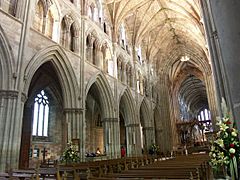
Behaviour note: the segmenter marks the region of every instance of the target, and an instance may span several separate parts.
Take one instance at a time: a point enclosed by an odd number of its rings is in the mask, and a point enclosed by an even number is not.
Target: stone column
[[[128,124],[127,126],[126,124],[126,129],[127,145],[127,156],[138,156],[142,154],[141,150],[141,146],[140,131],[140,125],[138,124]]]
[[[122,62],[119,60],[117,63],[117,70],[118,80],[121,81],[122,73]]]
[[[64,143],[66,143],[70,141],[72,141],[72,139],[79,139],[79,145],[81,161],[83,161],[85,157],[85,149],[83,144],[84,139],[83,134],[85,133],[85,129],[82,121],[83,117],[82,119],[83,112],[84,110],[80,108],[65,108],[64,111],[66,119],[67,131],[67,142]]]
[[[120,135],[119,123],[117,118],[105,118],[103,119],[104,137],[104,143],[105,149],[107,156],[111,159],[119,157],[120,151],[120,140],[119,133]]]
[[[155,142],[159,147],[161,152],[165,152],[166,151],[165,148],[163,144],[166,143],[166,142],[163,137],[164,136],[163,133],[163,129],[162,128],[158,128],[156,129],[155,138]]]
[[[147,148],[147,149],[153,144],[155,144],[155,131],[154,127],[144,127],[143,130],[143,132],[145,140],[145,148]]]
[[[215,87],[214,87],[212,75],[210,74],[208,75],[206,75],[205,78],[206,89],[208,98],[209,109],[211,113],[211,119],[214,131],[215,129],[216,131],[216,116],[218,115],[216,101]]]
[[[122,65],[122,82],[126,84],[126,77],[127,79],[126,74],[126,63],[123,62]]]
[[[218,95],[220,96],[224,96],[231,111],[235,120],[236,120],[238,129],[240,130],[240,122],[238,117],[240,116],[240,98],[239,94],[240,90],[240,82],[239,78],[240,74],[240,65],[239,61],[240,53],[239,49],[240,43],[240,23],[239,18],[240,1],[236,0],[221,1],[215,0],[205,0],[201,2],[203,10],[204,17],[208,38],[210,48],[210,52],[212,56],[213,67],[218,87],[217,89],[221,90]],[[219,100],[222,97],[218,97]]]
[[[0,155],[1,153],[0,160],[0,171],[4,171],[8,169],[5,168],[14,168],[14,169],[18,168],[20,149],[21,140],[22,120],[22,115],[25,99],[26,101],[26,96],[22,94],[22,97],[18,97],[18,93],[17,91],[5,90],[0,90],[0,122],[1,120],[0,127]],[[21,98],[20,100],[19,102],[19,98]]]

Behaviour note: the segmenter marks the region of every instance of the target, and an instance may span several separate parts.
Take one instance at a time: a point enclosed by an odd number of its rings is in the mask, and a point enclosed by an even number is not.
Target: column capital
[[[118,118],[105,118],[104,117],[103,122],[119,122]]]
[[[85,109],[83,108],[64,108],[64,113],[79,113],[79,114],[83,112]]]
[[[143,130],[154,130],[154,127],[144,127]]]
[[[126,127],[139,127],[139,126],[138,122],[137,124],[127,124]]]

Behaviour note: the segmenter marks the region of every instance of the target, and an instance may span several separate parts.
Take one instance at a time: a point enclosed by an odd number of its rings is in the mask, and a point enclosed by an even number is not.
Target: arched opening
[[[102,105],[103,103],[101,99],[100,91],[99,90],[96,84],[97,83],[94,83],[89,90],[87,95],[86,102],[86,112],[85,116],[86,122],[86,151],[88,155],[86,156],[91,156],[92,153],[95,153],[98,147],[102,155],[105,151],[104,140],[104,132],[103,123],[104,113],[103,115],[104,110]]]
[[[52,39],[53,30],[54,22],[54,18],[50,10],[49,9],[47,16],[46,32],[46,35],[50,38]]]
[[[125,148],[126,150],[127,148],[127,142],[126,131],[125,122],[124,118],[123,113],[120,112],[119,115],[120,129],[120,146]]]
[[[47,62],[41,66],[40,66],[32,78],[28,93],[28,99],[25,104],[24,108],[23,119],[21,145],[20,155],[19,168],[24,168],[35,167],[39,161],[55,160],[59,159],[62,152],[62,148],[64,147],[64,140],[66,140],[67,126],[64,121],[63,106],[63,99],[62,90],[56,70],[50,62]]]
[[[39,0],[35,8],[35,14],[33,27],[38,31],[41,32],[43,32],[43,27],[44,11],[44,6],[42,1],[40,0]]]
[[[93,44],[93,56],[92,54],[93,61],[92,61],[94,65],[96,65],[97,59],[96,60],[97,56],[97,46],[96,42],[97,44],[96,39]]]
[[[130,91],[127,89],[123,94],[120,99],[119,104],[119,117],[120,137],[120,142],[124,147],[127,155],[130,156],[135,155],[137,146],[138,138],[136,136],[138,132],[137,129],[139,128],[139,124],[136,124],[134,121],[134,109],[132,97]]]
[[[70,46],[69,48],[73,53],[75,49],[74,46],[74,33],[75,35],[73,24],[72,24],[70,28],[70,41],[69,46]]]
[[[66,43],[67,35],[67,26],[65,20],[65,18],[63,18],[61,24],[61,29],[60,40],[60,44],[64,47],[66,47],[67,41]]]

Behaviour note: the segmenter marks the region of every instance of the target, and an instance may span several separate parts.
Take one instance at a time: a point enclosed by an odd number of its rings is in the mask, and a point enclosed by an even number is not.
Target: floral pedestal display
[[[221,170],[221,168],[225,168],[225,175],[229,175],[231,180],[237,180],[239,179],[238,170],[238,166],[240,151],[240,143],[238,137],[238,132],[234,127],[233,123],[228,114],[226,108],[227,110],[225,103],[224,105],[223,103],[222,108],[224,114],[224,118],[220,119],[217,125],[219,126],[219,130],[217,133],[216,139],[213,143],[211,147],[211,150],[209,154],[210,158],[211,158],[210,163],[213,168],[213,172],[214,170],[216,172]]]
[[[69,164],[76,163],[80,161],[80,159],[79,155],[77,151],[77,147],[72,144],[72,142],[69,142],[67,145],[66,149],[64,151],[62,156],[61,157],[60,162],[65,164]]]

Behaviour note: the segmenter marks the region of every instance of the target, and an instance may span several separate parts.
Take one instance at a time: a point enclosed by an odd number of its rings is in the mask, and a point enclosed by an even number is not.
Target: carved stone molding
[[[127,125],[125,126],[127,127],[139,127],[139,124],[129,124]]]
[[[104,117],[103,122],[119,122],[118,118],[105,118]]]
[[[143,130],[154,130],[154,127],[144,127]]]
[[[85,110],[82,108],[65,108],[64,111],[64,113],[79,113],[79,114],[83,112]]]
[[[18,96],[18,91],[8,90],[0,90],[0,97],[3,98],[9,99],[10,98],[17,98]]]

